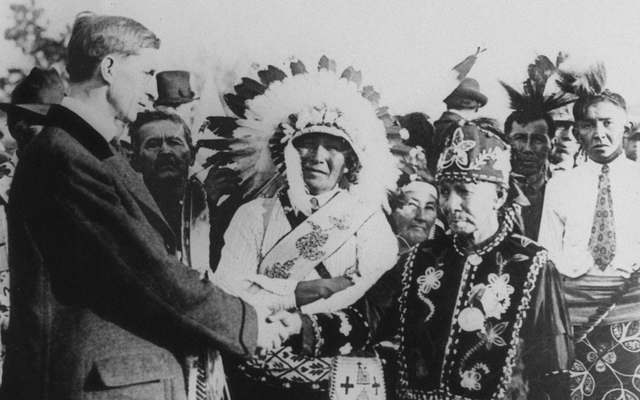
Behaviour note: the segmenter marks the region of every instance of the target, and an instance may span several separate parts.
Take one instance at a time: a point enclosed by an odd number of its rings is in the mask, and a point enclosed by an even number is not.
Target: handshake
[[[265,310],[261,310],[260,306],[257,307],[259,321],[258,334],[258,354],[262,355],[265,353],[282,347],[289,338],[300,333],[302,329],[302,319],[301,314],[297,311],[289,311],[285,310],[276,312],[272,314]],[[298,282],[295,289],[295,294],[296,306],[300,307],[320,299],[327,298],[336,293],[354,284],[349,277],[343,276],[334,278],[320,279]]]

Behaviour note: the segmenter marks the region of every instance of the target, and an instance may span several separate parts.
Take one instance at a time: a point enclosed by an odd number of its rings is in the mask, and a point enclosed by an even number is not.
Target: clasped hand
[[[292,336],[300,333],[302,326],[302,320],[298,312],[281,311],[265,318],[260,326],[258,335],[257,352],[258,355],[264,355],[268,352],[282,347],[287,340]]]

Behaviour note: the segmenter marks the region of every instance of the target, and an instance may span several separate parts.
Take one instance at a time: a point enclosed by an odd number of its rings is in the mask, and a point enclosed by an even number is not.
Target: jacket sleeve
[[[54,288],[74,303],[78,303],[140,335],[151,335],[151,340],[172,340],[171,346],[187,345],[194,342],[212,343],[222,349],[240,355],[248,355],[255,350],[258,326],[255,309],[211,284],[200,280],[197,272],[189,269],[168,253],[163,239],[151,225],[124,186],[115,182],[114,177],[105,170],[103,165],[92,159],[76,157],[60,163],[59,168],[49,173],[51,197],[41,212],[27,216],[27,225],[47,263]]]
[[[294,349],[305,355],[320,357],[324,357],[355,352],[366,349],[372,344],[391,337],[395,334],[399,325],[398,312],[398,300],[401,288],[402,271],[405,263],[401,260],[395,267],[382,276],[380,280],[367,291],[363,298],[351,306],[333,313],[325,313],[310,315],[302,315],[302,327],[299,343],[294,343]]]
[[[522,372],[531,391],[528,398],[533,399],[565,399],[569,397],[569,379],[568,372],[569,364],[573,357],[572,334],[568,311],[561,290],[560,276],[550,260],[540,268],[537,285],[531,300],[531,306],[522,329],[523,345],[521,351],[521,355],[524,368]]]

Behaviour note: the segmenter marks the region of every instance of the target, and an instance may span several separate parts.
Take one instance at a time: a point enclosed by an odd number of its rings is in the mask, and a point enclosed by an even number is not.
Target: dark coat
[[[196,271],[189,270],[174,257],[177,244],[175,237],[140,177],[89,124],[64,107],[54,106],[49,113],[46,128],[27,148],[16,170],[10,194],[9,221],[12,311],[1,399],[185,399],[183,359],[197,347],[208,345],[239,355],[252,354],[256,347],[257,321],[254,308],[210,284],[201,282]]]

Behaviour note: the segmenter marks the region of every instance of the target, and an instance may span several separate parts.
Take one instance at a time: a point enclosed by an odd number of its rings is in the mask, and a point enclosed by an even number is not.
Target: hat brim
[[[43,117],[47,115],[51,106],[50,104],[22,104],[4,103],[0,103],[0,110],[7,112],[24,112],[36,116]]]
[[[479,91],[462,88],[458,88],[443,100],[446,103],[450,103],[454,102],[458,99],[468,99],[473,100],[478,102],[480,107],[486,106],[488,100],[487,96],[480,92]]]
[[[185,104],[200,99],[200,97],[186,98],[180,97],[182,98],[168,98],[158,99],[158,100],[154,102],[154,106],[173,106]]]

